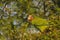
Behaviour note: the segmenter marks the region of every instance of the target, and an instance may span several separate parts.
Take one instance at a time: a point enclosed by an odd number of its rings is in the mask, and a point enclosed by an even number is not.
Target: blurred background
[[[0,40],[60,40],[60,0],[0,0]]]

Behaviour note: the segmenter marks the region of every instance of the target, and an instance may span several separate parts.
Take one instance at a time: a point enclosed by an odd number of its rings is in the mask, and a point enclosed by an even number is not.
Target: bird
[[[31,15],[29,15],[27,19],[29,20],[27,21],[32,21],[33,20],[33,16]]]

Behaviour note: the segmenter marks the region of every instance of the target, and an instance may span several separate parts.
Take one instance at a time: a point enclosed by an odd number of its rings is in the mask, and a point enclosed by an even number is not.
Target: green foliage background
[[[59,3],[60,1],[58,0],[0,0],[0,40],[60,40],[60,8],[59,5],[60,7]],[[32,21],[28,21],[28,19],[27,21],[28,15],[32,15],[33,16],[33,20]],[[32,31],[32,32],[28,30],[31,29]],[[37,31],[34,33],[33,34],[34,31],[33,30]]]

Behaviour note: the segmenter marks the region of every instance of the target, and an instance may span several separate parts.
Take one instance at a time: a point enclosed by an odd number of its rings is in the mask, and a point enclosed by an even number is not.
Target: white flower
[[[0,9],[3,10],[4,7],[1,7],[0,5]]]
[[[4,32],[0,31],[0,34],[3,35],[3,33]]]
[[[9,8],[13,7],[9,4],[5,6],[7,7],[5,8]]]
[[[13,16],[17,14],[17,12],[11,12],[11,15],[9,16]]]
[[[44,15],[47,16],[49,15],[49,12],[48,12]]]
[[[32,34],[41,32],[35,28],[31,27],[32,28],[28,28],[27,31],[27,32]]]
[[[33,3],[36,7],[38,5],[38,1],[33,0]]]
[[[14,20],[13,23],[13,25],[17,25],[18,28],[20,24],[19,20]]]
[[[17,21],[15,19],[13,22],[13,25],[17,25]]]

